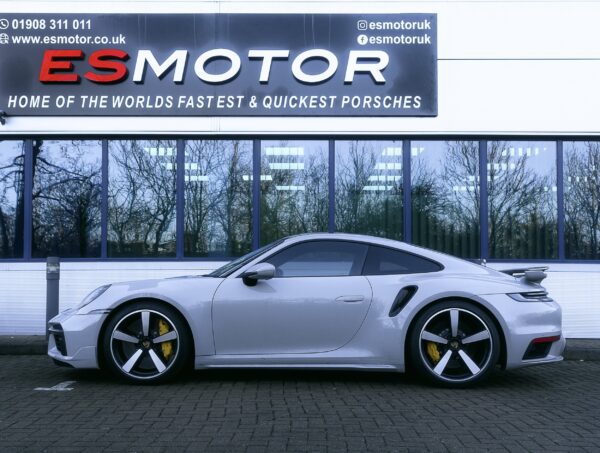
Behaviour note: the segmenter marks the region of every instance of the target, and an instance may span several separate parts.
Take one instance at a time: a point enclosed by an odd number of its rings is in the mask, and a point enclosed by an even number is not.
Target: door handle
[[[341,296],[337,298],[336,297],[336,301],[346,302],[347,303],[360,302],[364,301],[364,296],[360,295],[347,295],[345,296]]]

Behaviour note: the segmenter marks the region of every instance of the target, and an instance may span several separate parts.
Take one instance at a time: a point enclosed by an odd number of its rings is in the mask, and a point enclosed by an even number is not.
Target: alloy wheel
[[[164,314],[154,310],[142,309],[128,313],[120,319],[111,332],[110,341],[110,351],[115,365],[128,377],[136,379],[154,379],[168,371],[176,361],[179,353],[180,345],[180,336],[175,324]]]
[[[463,308],[449,308],[437,312],[427,319],[420,332],[419,347],[422,362],[433,377],[448,382],[456,383],[474,380],[487,369],[494,352],[493,336],[490,328],[483,319],[473,312]]]

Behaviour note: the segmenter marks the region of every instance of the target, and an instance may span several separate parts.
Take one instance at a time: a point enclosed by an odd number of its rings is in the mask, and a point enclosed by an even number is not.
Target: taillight
[[[547,292],[543,291],[531,291],[533,292],[513,293],[506,294],[513,299],[519,302],[551,302],[554,300],[548,296]]]

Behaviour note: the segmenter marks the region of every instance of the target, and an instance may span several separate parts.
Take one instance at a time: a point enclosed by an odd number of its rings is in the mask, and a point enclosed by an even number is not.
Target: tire
[[[176,377],[188,363],[191,356],[191,337],[186,323],[178,312],[168,306],[152,301],[140,301],[125,306],[117,310],[104,328],[102,346],[104,364],[114,375],[129,382],[140,384],[150,384],[163,383]]]
[[[474,304],[458,300],[454,301],[450,300],[429,307],[418,316],[409,336],[410,364],[419,374],[435,384],[452,388],[463,388],[482,381],[492,372],[498,362],[501,349],[501,342],[497,327],[488,314]]]

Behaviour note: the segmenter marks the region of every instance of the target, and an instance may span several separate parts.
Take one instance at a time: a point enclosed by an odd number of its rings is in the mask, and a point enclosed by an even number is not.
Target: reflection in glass
[[[109,205],[108,226],[108,255],[112,257],[175,256],[175,245],[176,195],[176,140],[123,140],[109,142],[109,174],[108,201]]]
[[[403,230],[402,191],[402,141],[336,141],[335,148],[335,219],[337,231],[381,236],[393,239],[402,239]]]
[[[252,141],[228,140],[195,140],[186,142],[185,153],[185,256],[238,256],[244,254],[251,250],[252,204]]]
[[[328,143],[324,141],[261,141],[261,244],[266,244],[279,238],[295,234],[308,232],[327,231],[328,225]]]
[[[0,140],[0,258],[23,258],[24,206],[24,155],[25,141],[16,141]]]
[[[474,258],[480,256],[479,225],[479,152],[478,141],[413,141],[411,145],[411,189],[412,211],[412,235],[413,243],[466,258]]]
[[[554,142],[515,142],[493,141],[488,143],[488,162],[487,166],[488,176],[489,242],[490,258],[519,258],[540,259],[557,257],[557,206],[556,183],[556,148]]]
[[[564,142],[564,193],[565,215],[565,252],[567,258],[576,259],[600,259],[600,142]]]
[[[34,257],[58,256],[63,257],[99,257],[100,251],[101,160],[102,149],[101,141],[33,140],[34,181],[33,192],[33,244],[32,253]]]

